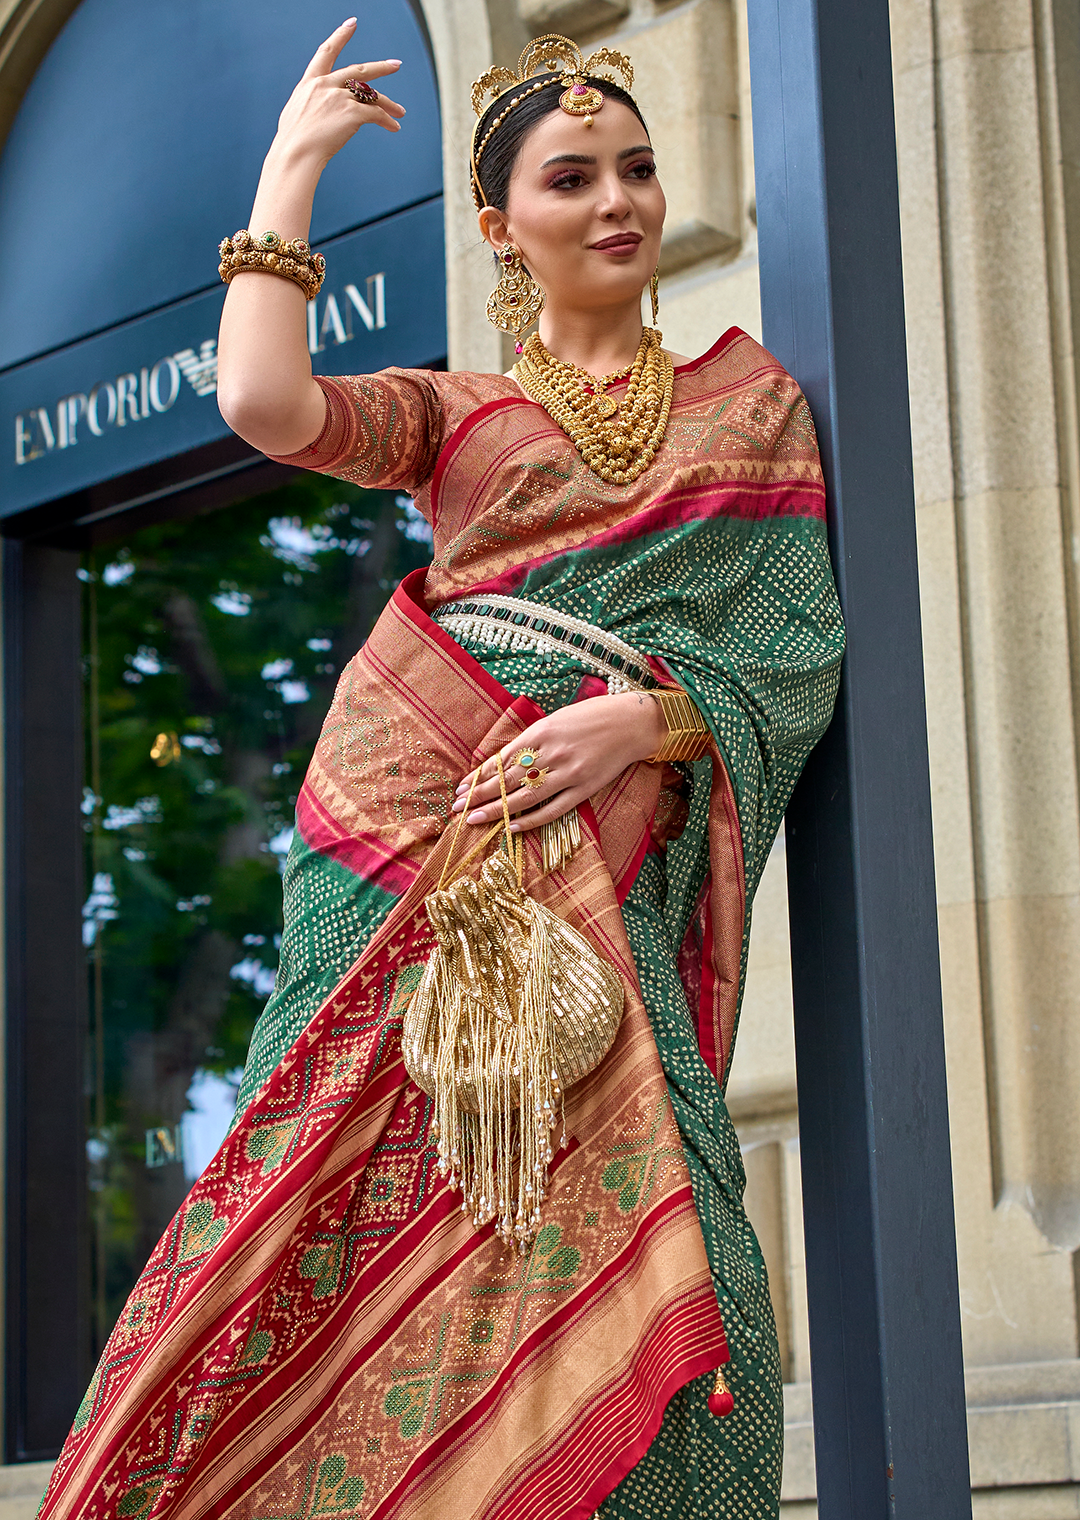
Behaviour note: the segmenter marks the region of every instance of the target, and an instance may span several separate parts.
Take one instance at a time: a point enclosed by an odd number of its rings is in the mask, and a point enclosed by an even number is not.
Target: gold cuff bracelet
[[[314,254],[305,239],[286,240],[271,229],[256,237],[247,229],[240,229],[230,238],[225,238],[219,246],[220,257],[219,273],[222,280],[228,285],[236,274],[250,271],[271,273],[288,279],[300,286],[309,302],[319,293],[325,273],[326,265],[324,255]]]
[[[650,693],[661,707],[668,730],[667,738],[649,759],[650,763],[658,763],[679,761],[686,762],[699,759],[704,755],[711,741],[711,734],[697,706],[681,688],[664,688]]]

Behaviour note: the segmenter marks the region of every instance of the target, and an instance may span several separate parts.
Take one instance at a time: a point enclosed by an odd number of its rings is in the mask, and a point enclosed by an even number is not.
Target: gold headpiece
[[[496,66],[486,71],[472,86],[472,104],[478,118],[482,118],[490,103],[511,91],[516,91],[504,109],[495,117],[481,141],[475,140],[480,121],[474,132],[472,155],[473,192],[479,210],[485,203],[478,170],[480,158],[493,134],[514,108],[531,95],[553,84],[563,84],[559,105],[568,114],[583,117],[585,126],[591,126],[594,114],[603,108],[605,98],[602,91],[586,83],[589,76],[613,79],[612,70],[620,74],[626,91],[632,89],[634,73],[630,60],[622,53],[603,47],[584,60],[580,49],[573,41],[557,33],[535,38],[520,54],[517,73],[505,66]],[[541,72],[549,76],[529,83],[531,77]]]

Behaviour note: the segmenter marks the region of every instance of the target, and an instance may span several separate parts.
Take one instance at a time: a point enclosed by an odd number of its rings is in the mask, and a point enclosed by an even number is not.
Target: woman
[[[632,97],[606,75],[627,63],[602,49],[589,73],[572,43],[546,38],[477,84],[472,174],[481,232],[498,256],[499,283],[488,314],[510,332],[543,309],[511,375],[404,372],[315,381],[310,374],[304,304],[322,269],[303,241],[321,168],[363,124],[399,131],[404,111],[369,85],[397,63],[335,67],[354,20],[323,44],[283,112],[245,236],[224,244],[219,405],[233,429],[268,454],[358,483],[409,491],[434,527],[433,565],[404,583],[342,678],[298,804],[278,986],[255,1031],[234,1129],[154,1253],[107,1347],[54,1474],[44,1516],[429,1517],[776,1517],[783,1422],[779,1362],[763,1259],[743,1210],[740,1151],[722,1096],[734,1041],[752,894],[796,777],[831,714],[843,641],[825,544],[822,485],[810,415],[796,385],[758,344],[732,329],[699,360],[665,353],[639,306],[657,264],[665,207],[646,128]],[[468,1199],[438,1170],[430,1101],[403,1066],[401,1027],[435,943],[424,903],[446,871],[457,833],[481,845],[501,815],[503,782],[529,890],[617,970],[622,1016],[611,1050],[565,1097],[565,1147],[555,1151],[547,1197],[530,1218]]]

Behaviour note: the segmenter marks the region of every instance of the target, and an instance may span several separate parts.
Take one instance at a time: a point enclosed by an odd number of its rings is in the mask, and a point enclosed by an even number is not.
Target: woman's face
[[[521,252],[527,268],[544,289],[549,304],[564,309],[594,309],[623,304],[638,297],[657,265],[666,204],[646,131],[634,113],[620,102],[609,98],[590,126],[560,109],[548,113],[526,136],[512,174],[506,214],[486,210],[480,217],[485,236],[496,249],[509,239]]]

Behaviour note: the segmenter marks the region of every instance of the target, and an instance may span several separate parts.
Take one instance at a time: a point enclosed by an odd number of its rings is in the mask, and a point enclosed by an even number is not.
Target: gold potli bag
[[[437,941],[404,1017],[402,1042],[405,1065],[413,1081],[435,1101],[431,1132],[438,1148],[438,1169],[463,1196],[462,1212],[471,1212],[476,1229],[492,1221],[501,1239],[525,1253],[540,1228],[541,1208],[548,1189],[553,1133],[563,1114],[566,1089],[596,1068],[613,1044],[623,1012],[624,992],[620,976],[572,926],[531,897],[522,886],[523,856],[521,835],[512,835],[501,756],[497,758],[504,819],[449,873],[472,792],[463,810],[439,886],[424,902]],[[485,861],[476,879],[461,874],[499,831],[504,833],[503,845]]]

